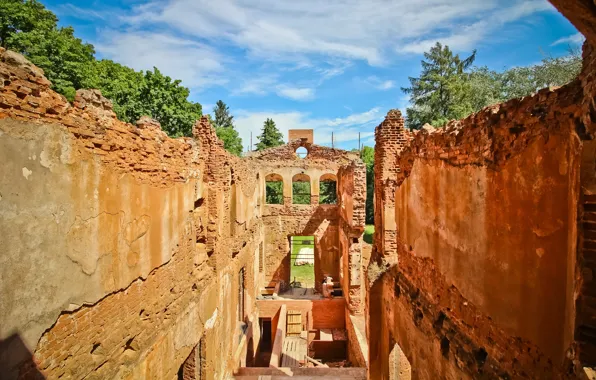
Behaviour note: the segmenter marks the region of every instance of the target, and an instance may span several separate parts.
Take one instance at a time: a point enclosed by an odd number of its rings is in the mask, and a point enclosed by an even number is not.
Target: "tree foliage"
[[[217,127],[226,128],[233,127],[233,117],[230,112],[228,107],[222,100],[218,100],[213,110],[213,114],[214,116],[213,120],[213,124],[217,129]]]
[[[544,58],[540,64],[524,67],[516,67],[500,72],[492,70],[485,66],[473,68],[467,77],[470,84],[470,98],[474,113],[488,105],[499,103],[515,98],[527,96],[545,87],[564,85],[574,80],[581,70],[581,57],[578,51],[570,51],[569,56],[554,58],[550,57]]]
[[[420,129],[426,122],[438,128],[451,119],[460,119],[489,105],[503,102],[513,98],[523,97],[549,86],[560,86],[568,83],[576,78],[581,68],[581,57],[578,51],[571,51],[568,56],[556,58],[547,57],[539,64],[526,67],[515,67],[499,73],[486,67],[471,67],[476,55],[476,51],[468,58],[461,60],[458,55],[454,55],[448,47],[438,43],[423,55],[426,59],[422,61],[422,70],[419,78],[410,78],[410,87],[401,89],[411,96],[411,106],[407,108],[407,126],[413,129]]]
[[[283,139],[283,135],[276,126],[274,121],[268,117],[264,123],[261,135],[257,136],[257,138],[259,141],[256,145],[257,151],[263,150],[272,147],[283,145],[284,141]]]
[[[475,59],[476,51],[462,61],[458,55],[454,55],[448,46],[444,46],[437,42],[428,52],[424,53],[425,60],[421,60],[422,70],[420,77],[409,77],[410,86],[401,90],[410,95],[411,107],[407,109],[407,125],[413,129],[418,129],[426,123],[437,125],[443,124],[450,119],[459,118],[464,114],[471,111],[466,102],[462,102],[466,95],[467,85],[462,75],[467,68],[471,66]]]
[[[365,163],[366,167],[366,176],[367,194],[365,212],[366,210],[366,224],[374,224],[374,148],[367,146],[363,146],[361,153],[361,160]]]
[[[320,181],[319,198],[319,204],[337,204],[337,185],[336,181],[330,180],[324,180]]]
[[[217,136],[224,144],[224,148],[229,152],[240,157],[243,151],[242,140],[235,128],[233,122],[233,117],[230,112],[228,107],[222,100],[218,100],[213,110],[214,117],[211,119],[216,131]]]
[[[296,181],[292,183],[292,204],[310,204],[311,200],[311,193],[310,182],[306,181]]]
[[[121,120],[133,123],[141,116],[146,115],[158,120],[169,135],[174,137],[191,135],[193,123],[202,116],[201,105],[188,100],[189,90],[181,85],[181,81],[165,76],[156,68],[151,71],[139,72],[109,60],[95,60],[94,46],[76,37],[72,27],[58,27],[56,16],[36,0],[0,0],[0,46],[21,53],[37,66],[43,69],[46,76],[52,83],[52,88],[72,101],[77,90],[83,88],[98,88],[114,105],[114,110]]]
[[[266,204],[283,204],[283,181],[272,181],[270,182],[266,182]]]

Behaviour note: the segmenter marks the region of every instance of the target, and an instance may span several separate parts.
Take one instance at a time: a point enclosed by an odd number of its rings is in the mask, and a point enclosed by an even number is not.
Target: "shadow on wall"
[[[14,334],[5,339],[0,339],[0,380],[12,380],[16,379],[37,380],[46,379],[38,369],[33,360],[33,355],[29,350],[21,338],[19,334]]]

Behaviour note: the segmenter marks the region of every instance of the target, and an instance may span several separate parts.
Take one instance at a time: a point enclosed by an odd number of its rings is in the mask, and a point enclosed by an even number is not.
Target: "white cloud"
[[[102,57],[109,58],[138,70],[151,70],[156,66],[163,73],[175,79],[181,79],[184,85],[196,89],[200,89],[215,84],[223,84],[228,81],[222,76],[224,57],[207,45],[197,42],[175,37],[165,34],[146,32],[128,32],[124,33],[114,31],[103,33],[105,39],[95,44]]]
[[[548,2],[540,0],[526,0],[526,1],[508,6],[503,6],[488,13],[474,22],[458,22],[453,24],[446,32],[442,31],[435,33],[429,33],[398,47],[397,51],[401,53],[408,53],[421,54],[427,51],[438,41],[444,45],[448,45],[453,51],[469,51],[477,47],[497,30],[501,27],[509,23],[517,21],[534,13],[553,10],[553,8]]]
[[[314,99],[315,90],[311,88],[305,88],[307,87],[300,88],[296,87],[292,87],[285,85],[280,85],[277,89],[277,93],[279,96],[294,100],[301,101],[305,101]]]
[[[284,138],[287,142],[287,130],[292,129],[314,129],[314,139],[316,144],[331,145],[331,135],[333,131],[334,143],[339,143],[357,140],[359,131],[362,141],[369,139],[374,135],[374,129],[383,119],[380,108],[376,107],[365,112],[352,114],[339,118],[313,118],[307,113],[295,111],[285,112],[261,112],[239,111],[235,119],[235,124],[245,146],[250,145],[250,132],[253,136],[253,144],[257,143],[256,137],[260,134],[264,121],[268,118],[273,118],[278,129],[284,134]]]
[[[377,88],[381,90],[387,90],[392,89],[395,85],[395,83],[394,82],[390,80],[386,80],[379,84],[379,85]]]
[[[279,75],[265,75],[258,77],[244,78],[239,87],[231,89],[231,94],[235,96],[252,95],[265,96],[274,93],[278,96],[298,101],[306,101],[314,99],[315,93],[315,89],[308,86],[303,86],[286,83],[279,83]]]
[[[266,75],[262,76],[244,78],[244,81],[241,82],[240,86],[231,90],[231,95],[259,95],[261,96],[269,94],[276,85],[277,85],[278,77],[277,75]]]
[[[389,90],[395,87],[395,82],[392,80],[382,79],[377,76],[372,75],[365,78],[358,77],[354,78],[354,82],[358,85],[365,87],[372,87],[378,90],[385,91]]]
[[[418,0],[370,0],[365,2],[358,0],[329,1],[309,0],[296,1],[258,0],[161,0],[133,8],[132,16],[123,18],[132,26],[141,28],[150,25],[170,28],[191,37],[222,43],[229,43],[246,50],[252,55],[264,59],[290,59],[302,55],[314,55],[366,61],[373,66],[387,62],[387,51],[419,52],[438,38],[453,44],[454,49],[468,49],[487,38],[495,29],[536,12],[554,9],[544,0],[528,0],[516,3],[504,0],[464,0],[449,2],[442,0],[427,0],[423,6]]]
[[[229,90],[234,95],[244,94],[261,95],[269,93],[295,100],[312,100],[318,87],[325,81],[342,74],[351,66],[360,61],[373,65],[388,65],[397,54],[420,53],[427,50],[437,39],[448,44],[456,51],[469,50],[489,41],[500,27],[537,12],[555,9],[545,0],[528,0],[517,2],[506,0],[461,0],[457,1],[427,0],[422,7],[419,0],[332,0],[324,2],[317,0],[286,1],[270,0],[150,0],[144,4],[134,3],[127,11],[107,6],[98,7],[64,6],[62,11],[83,19],[101,19],[109,30],[99,31],[95,44],[99,54],[138,69],[150,69],[155,65],[172,77],[182,79],[184,84],[195,90],[230,83]],[[309,82],[292,83],[297,79],[288,77],[302,69],[299,75],[309,78]],[[377,84],[378,90],[388,90],[395,85],[390,81]],[[238,88],[230,86],[242,83]]]
[[[577,33],[575,34],[561,38],[552,43],[551,46],[555,46],[563,44],[578,45],[582,44],[584,42],[585,38],[581,33]]]

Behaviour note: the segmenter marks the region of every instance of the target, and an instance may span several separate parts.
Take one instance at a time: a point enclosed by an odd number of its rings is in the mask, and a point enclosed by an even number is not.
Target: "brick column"
[[[397,163],[397,157],[407,142],[407,137],[404,127],[404,120],[399,110],[390,110],[384,120],[375,130],[375,206],[375,232],[373,254],[372,259],[378,259],[382,257],[391,261],[397,259],[397,236],[395,216],[395,204],[396,178],[399,171]]]

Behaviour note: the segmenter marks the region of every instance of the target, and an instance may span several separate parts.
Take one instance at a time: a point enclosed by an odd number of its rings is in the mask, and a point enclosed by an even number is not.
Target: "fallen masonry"
[[[426,379],[593,379],[596,362],[596,125],[596,12],[590,2],[551,0],[586,38],[581,76],[564,87],[539,90],[535,95],[493,106],[439,129],[406,130],[400,110],[391,110],[375,131],[375,235],[372,247],[363,241],[366,195],[366,169],[358,154],[315,144],[312,130],[290,130],[288,144],[239,157],[227,154],[206,117],[195,123],[192,137],[170,139],[155,120],[143,116],[134,126],[118,120],[109,101],[96,90],[79,90],[72,104],[52,90],[42,71],[17,53],[0,49],[0,379],[256,379],[261,378]]]

